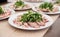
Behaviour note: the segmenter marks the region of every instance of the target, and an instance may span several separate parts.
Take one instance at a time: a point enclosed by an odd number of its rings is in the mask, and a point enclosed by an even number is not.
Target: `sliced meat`
[[[11,13],[12,12],[7,12],[3,15],[5,15],[5,17],[10,15]]]
[[[21,19],[21,18],[20,14],[17,19]]]
[[[36,7],[34,8],[38,11],[41,11],[40,8]]]
[[[23,25],[22,22],[19,22],[15,20],[13,22],[18,25],[20,26]]]
[[[4,18],[5,16],[6,15],[2,14],[1,13],[0,18]]]
[[[28,22],[29,25],[34,28],[39,28],[40,27],[37,23],[33,22]]]
[[[23,8],[24,9],[29,9],[30,7],[30,6],[26,4]]]
[[[24,22],[23,24],[26,28],[31,27],[27,24],[29,23]]]
[[[53,12],[55,12],[59,11],[58,7],[55,7],[53,10]]]
[[[41,9],[41,11],[45,12],[49,12],[49,10],[47,9]]]
[[[15,5],[10,5],[9,7],[13,9],[14,9]]]
[[[0,18],[4,18],[10,15],[12,13],[10,12],[5,12],[5,13],[0,15]]]
[[[42,16],[43,20],[44,23],[48,22],[48,19],[45,18],[45,16]]]
[[[41,26],[41,23],[39,22],[35,22],[40,26]]]
[[[45,26],[45,23],[41,21],[42,22],[37,22],[37,24],[41,26]]]
[[[16,8],[15,6],[15,10],[21,10],[22,8],[23,7],[18,7]]]
[[[44,24],[45,23],[49,21],[47,19],[43,19]]]

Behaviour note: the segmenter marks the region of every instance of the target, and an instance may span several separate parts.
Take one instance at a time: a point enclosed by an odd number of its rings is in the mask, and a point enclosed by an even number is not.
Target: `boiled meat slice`
[[[39,28],[40,26],[35,22],[28,22],[29,25],[34,28]]]

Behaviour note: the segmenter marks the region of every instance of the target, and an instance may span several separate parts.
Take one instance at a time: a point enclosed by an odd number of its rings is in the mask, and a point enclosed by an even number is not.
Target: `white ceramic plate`
[[[30,3],[22,1],[26,4],[29,5],[29,8],[23,9],[19,9],[21,10],[25,10],[32,9],[33,5]],[[7,4],[7,8],[8,7],[12,9],[15,10],[14,6],[13,8],[12,6],[16,3],[15,2]]]
[[[18,16],[24,14],[25,12],[21,13],[20,13],[12,15],[10,17],[8,20],[9,24],[14,27],[17,28],[25,30],[38,30],[43,29],[49,27],[53,24],[53,20],[50,16],[46,15],[43,14],[43,16],[47,17],[45,18],[50,22],[47,22],[45,26],[40,26],[40,28],[30,28],[32,27],[28,28],[25,28],[21,26],[17,26],[17,24],[14,24],[13,19],[14,21],[17,17]]]
[[[57,6],[55,7],[58,7],[59,11],[57,12],[43,12],[41,13],[48,14],[60,14],[60,7]],[[41,11],[39,11],[34,7],[38,7],[39,5],[40,4],[36,5],[31,9],[34,11],[39,12]],[[42,4],[42,3],[41,2],[41,4]]]
[[[8,16],[3,18],[0,18],[0,20],[2,20],[10,17],[10,15],[14,14],[15,12],[15,11],[5,6],[4,5],[4,9],[7,10],[11,11],[11,14]]]

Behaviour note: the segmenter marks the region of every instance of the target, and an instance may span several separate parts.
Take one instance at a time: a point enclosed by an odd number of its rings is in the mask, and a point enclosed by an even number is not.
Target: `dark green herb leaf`
[[[0,14],[4,13],[4,12],[0,6]]]
[[[25,5],[23,1],[20,0],[15,3],[16,7],[22,6],[23,7]]]
[[[44,8],[45,9],[50,8],[48,9],[52,11],[53,7],[53,4],[51,3],[45,2],[38,7],[42,9]]]
[[[59,4],[60,2],[60,0],[56,0],[55,4],[56,3]]]

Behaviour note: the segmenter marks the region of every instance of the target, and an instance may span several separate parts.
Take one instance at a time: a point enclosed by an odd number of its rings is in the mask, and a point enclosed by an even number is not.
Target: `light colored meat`
[[[0,15],[0,18],[4,18],[10,15],[11,13],[10,12],[6,12],[6,13]]]
[[[19,7],[15,8],[15,10],[21,10],[22,8],[23,7]]]
[[[47,19],[43,19],[44,24],[45,23],[49,21]]]
[[[45,16],[42,16],[43,20],[44,23],[48,22],[48,19],[45,18]]]
[[[26,4],[23,8],[24,9],[29,9],[30,7],[30,6]]]
[[[27,24],[29,23],[24,22],[23,24],[26,28],[31,27]]]
[[[22,22],[18,22],[17,20],[12,21],[15,23],[13,24],[16,24],[20,26],[22,25]]]
[[[10,5],[10,8],[14,9],[15,5]]]
[[[9,16],[11,13],[12,12],[7,12],[3,15],[5,15],[5,17]]]
[[[37,23],[33,22],[28,22],[29,25],[34,28],[39,28],[40,27]]]
[[[36,22],[40,27],[41,23],[39,22]]]
[[[41,21],[42,22],[37,22],[37,24],[41,26],[45,26],[45,23]]]
[[[59,11],[58,7],[55,7],[53,10],[53,12],[55,12]]]
[[[45,12],[49,12],[49,9],[41,9],[41,11]]]

